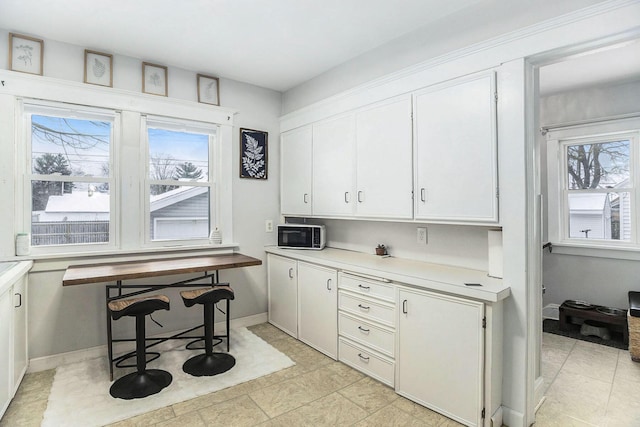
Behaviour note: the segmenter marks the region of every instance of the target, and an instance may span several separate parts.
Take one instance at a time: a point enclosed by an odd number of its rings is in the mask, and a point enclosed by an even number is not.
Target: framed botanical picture
[[[167,96],[168,92],[167,72],[167,68],[168,67],[144,62],[142,64],[142,78],[143,76],[142,89],[143,93],[145,93],[163,96]]]
[[[198,102],[203,103],[215,105],[220,105],[219,94],[219,78],[198,74],[197,77]]]
[[[112,87],[113,85],[113,56],[110,54],[103,53],[90,50],[85,50],[84,67],[84,82],[97,85]]]
[[[267,180],[268,160],[267,154],[268,152],[268,133],[266,132],[241,128],[240,131],[240,178],[262,179]]]
[[[11,70],[39,75],[43,75],[43,40],[17,34],[9,33],[9,64]]]

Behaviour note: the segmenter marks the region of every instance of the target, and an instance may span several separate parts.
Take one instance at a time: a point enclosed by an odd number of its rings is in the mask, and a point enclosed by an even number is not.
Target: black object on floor
[[[628,345],[623,343],[623,335],[619,332],[611,331],[611,340],[604,340],[598,337],[592,336],[585,336],[580,333],[581,325],[569,324],[567,325],[568,329],[566,332],[559,329],[559,322],[552,319],[543,319],[543,332],[554,334],[589,342],[595,343],[610,347],[626,350],[628,349]]]

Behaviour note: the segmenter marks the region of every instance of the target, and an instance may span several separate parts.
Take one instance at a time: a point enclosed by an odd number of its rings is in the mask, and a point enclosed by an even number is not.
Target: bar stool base
[[[124,399],[128,400],[146,397],[158,393],[172,382],[172,375],[168,372],[156,369],[139,372],[134,372],[116,380],[109,390],[112,397]]]
[[[234,366],[236,362],[234,357],[227,353],[220,353],[216,352],[209,355],[205,354],[201,354],[188,359],[183,365],[183,371],[194,376],[214,376],[225,372],[229,370]]]

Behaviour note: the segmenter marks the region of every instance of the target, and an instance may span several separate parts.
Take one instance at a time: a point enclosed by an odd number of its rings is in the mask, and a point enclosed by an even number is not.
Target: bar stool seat
[[[111,396],[127,400],[141,398],[158,393],[172,382],[172,375],[167,371],[156,369],[146,369],[146,355],[145,316],[159,310],[169,310],[170,304],[169,298],[164,295],[154,295],[135,298],[115,300],[108,303],[108,308],[113,319],[117,320],[125,316],[136,317],[136,372],[125,375],[114,382],[110,389]]]
[[[197,304],[203,305],[204,311],[204,345],[205,353],[194,356],[186,361],[183,365],[183,371],[194,376],[213,376],[227,371],[233,367],[236,362],[234,357],[227,353],[213,352],[213,341],[214,307],[216,303],[223,300],[227,300],[227,351],[229,347],[229,301],[234,299],[234,293],[232,288],[227,284],[220,284],[213,287],[182,291],[180,294],[186,307],[191,307]]]

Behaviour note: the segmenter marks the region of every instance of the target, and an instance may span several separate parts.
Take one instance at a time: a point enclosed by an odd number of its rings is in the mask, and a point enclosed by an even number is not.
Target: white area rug
[[[142,399],[126,400],[112,398],[109,393],[110,383],[106,357],[97,358],[78,363],[60,366],[56,371],[42,425],[54,427],[65,426],[102,426],[225,388],[269,374],[294,365],[292,360],[244,328],[231,330],[231,353],[236,359],[236,364],[230,371],[211,377],[193,377],[182,372],[182,364],[190,357],[204,350],[184,350],[185,340],[174,340],[165,342],[161,357],[149,364],[149,369],[165,369],[173,375],[173,382],[159,393]],[[114,368],[116,377],[122,376],[123,369]],[[222,349],[226,351],[226,343],[221,343]]]

